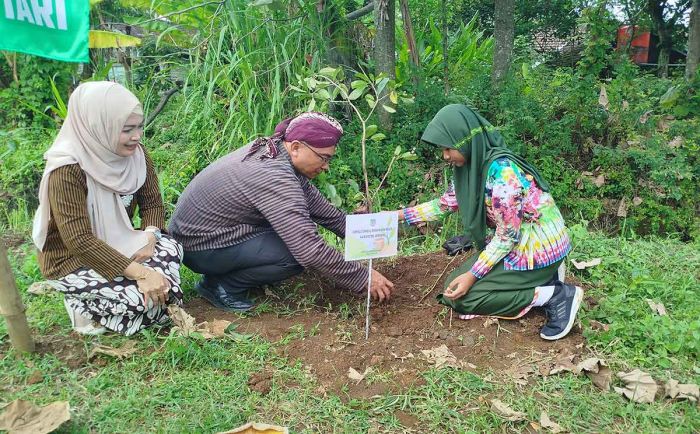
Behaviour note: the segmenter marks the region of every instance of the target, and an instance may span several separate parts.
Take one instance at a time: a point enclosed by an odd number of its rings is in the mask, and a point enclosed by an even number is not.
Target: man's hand
[[[148,243],[143,247],[134,253],[130,259],[138,263],[143,263],[153,257],[155,253],[156,239],[154,234],[149,232],[145,232],[148,238]]]
[[[467,272],[456,277],[448,286],[443,295],[447,298],[454,300],[462,297],[466,295],[473,285],[477,280],[476,276],[470,272]]]
[[[375,270],[372,270],[370,289],[370,293],[374,299],[378,299],[380,303],[381,302],[390,298],[391,292],[395,285],[380,273]]]

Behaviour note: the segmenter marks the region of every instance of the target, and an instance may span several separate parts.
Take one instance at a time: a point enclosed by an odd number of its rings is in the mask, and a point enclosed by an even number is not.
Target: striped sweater
[[[250,148],[249,144],[219,159],[196,176],[181,195],[172,218],[169,229],[172,235],[181,243],[186,251],[197,251],[218,249],[232,246],[248,240],[266,231],[275,231],[284,242],[296,261],[305,268],[314,269],[332,279],[339,285],[358,293],[362,291],[366,283],[368,271],[356,262],[345,262],[342,254],[324,242],[317,230],[317,223],[341,237],[345,235],[345,214],[328,202],[307,178],[295,171],[284,145],[279,145],[279,154],[275,159],[261,158],[265,148],[243,161]]]
[[[39,254],[39,265],[43,275],[49,279],[59,279],[81,267],[92,268],[109,281],[123,274],[124,270],[132,261],[95,236],[92,231],[87,209],[87,190],[86,175],[77,163],[60,167],[52,172],[49,178],[50,219],[48,227],[47,238],[43,249]],[[154,226],[163,229],[165,225],[164,216],[164,209],[157,178],[152,161],[144,149],[146,157],[147,176],[144,184],[134,195],[127,208],[128,216],[133,217],[138,204],[141,227]]]

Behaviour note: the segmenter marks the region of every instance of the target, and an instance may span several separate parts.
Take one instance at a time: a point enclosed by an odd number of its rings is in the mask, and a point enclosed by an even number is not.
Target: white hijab
[[[134,193],[144,184],[146,177],[146,165],[144,151],[139,146],[131,157],[123,157],[115,154],[121,131],[130,115],[143,113],[139,99],[128,90],[115,82],[86,82],[78,86],[70,96],[67,117],[53,144],[44,155],[46,164],[39,190],[39,206],[34,217],[32,237],[36,246],[42,251],[45,244],[50,216],[48,181],[52,171],[63,166],[77,163],[85,173],[87,184],[87,210],[94,235],[129,258],[148,242],[145,232],[134,230],[120,196]]]

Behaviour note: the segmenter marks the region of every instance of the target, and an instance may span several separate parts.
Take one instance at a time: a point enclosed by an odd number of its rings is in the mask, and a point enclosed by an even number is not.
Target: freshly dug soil
[[[513,321],[498,321],[482,318],[464,321],[451,314],[449,309],[437,303],[435,297],[442,290],[446,277],[465,257],[450,258],[441,253],[396,258],[378,262],[376,268],[395,283],[395,291],[390,302],[370,305],[371,327],[368,341],[364,335],[364,300],[334,288],[332,284],[309,272],[259,296],[257,302],[263,304],[267,313],[246,317],[227,313],[215,308],[200,298],[191,299],[184,308],[200,322],[226,318],[238,324],[238,331],[258,334],[269,341],[278,343],[278,351],[289,358],[291,364],[300,359],[321,384],[320,391],[347,392],[347,398],[365,398],[391,391],[398,391],[421,383],[420,372],[430,367],[430,362],[421,350],[430,350],[445,344],[463,370],[484,371],[490,368],[503,372],[517,382],[527,382],[531,375],[545,375],[558,358],[577,355],[583,352],[583,340],[578,324],[566,338],[555,342],[544,341],[539,336],[539,330],[546,320],[540,309],[534,309],[522,319]],[[370,374],[359,382],[348,377],[349,367],[362,374],[370,367]],[[252,378],[252,389],[258,389],[259,378]]]

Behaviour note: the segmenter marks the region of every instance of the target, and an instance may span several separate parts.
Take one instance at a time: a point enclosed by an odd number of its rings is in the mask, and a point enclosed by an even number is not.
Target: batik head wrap
[[[343,129],[339,122],[331,116],[318,112],[305,112],[293,118],[286,119],[278,124],[273,135],[268,137],[261,137],[255,140],[244,160],[255,153],[263,147],[267,148],[260,158],[275,158],[278,154],[278,145],[283,141],[301,141],[314,148],[324,148],[336,146],[343,133]]]

